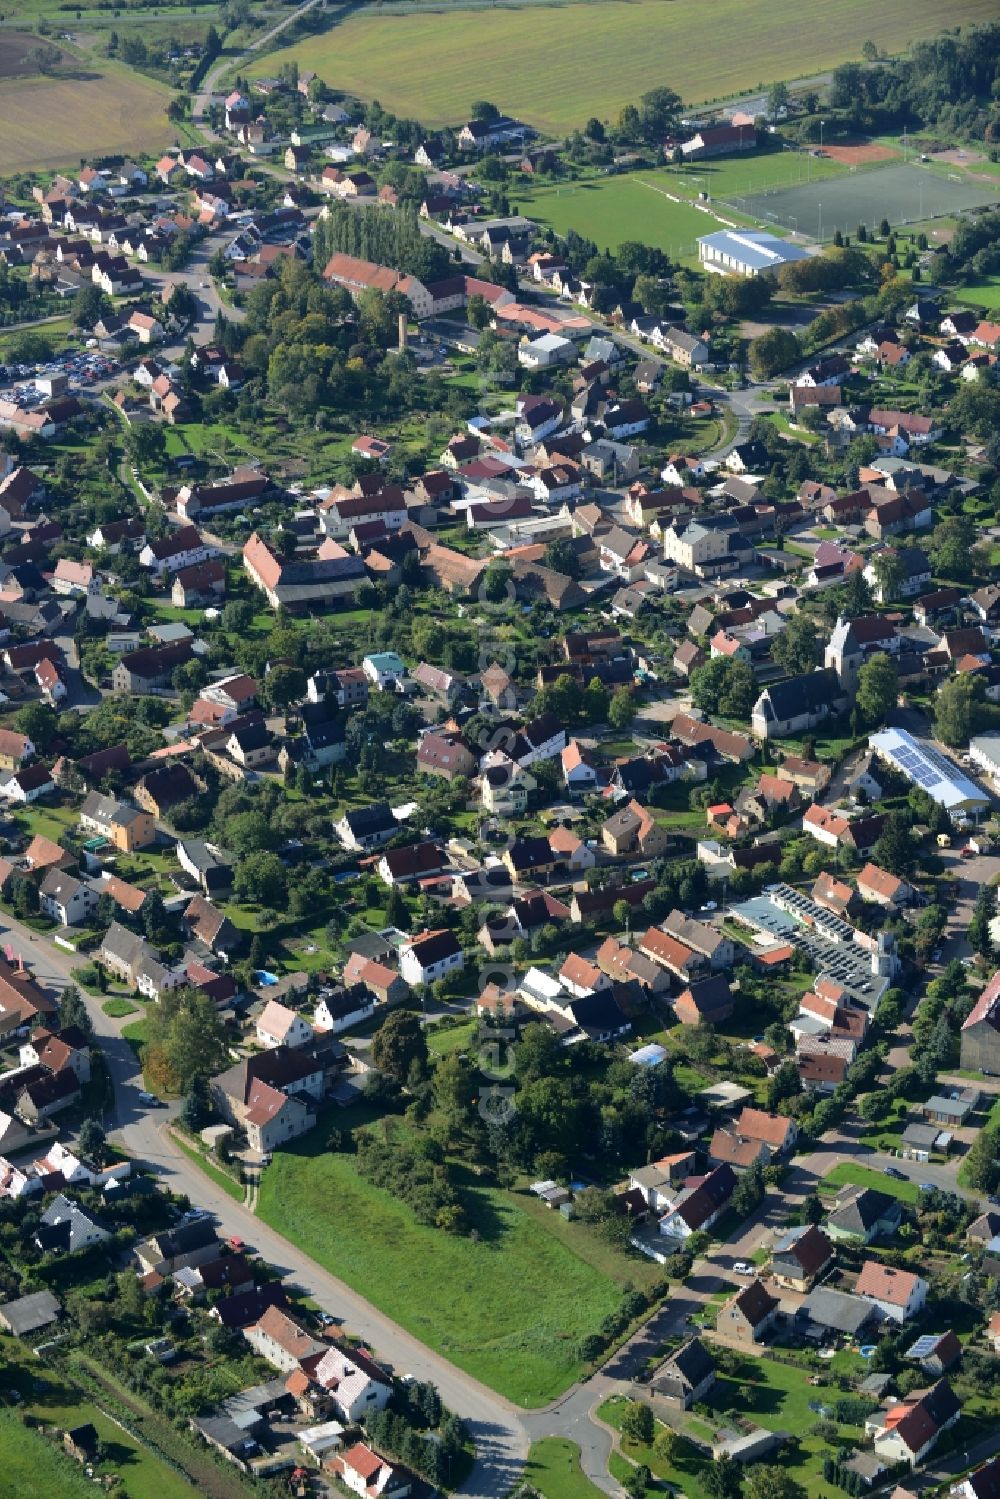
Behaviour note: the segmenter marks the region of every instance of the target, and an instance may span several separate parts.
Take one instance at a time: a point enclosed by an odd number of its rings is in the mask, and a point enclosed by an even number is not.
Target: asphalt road
[[[192,121],[209,140],[218,141],[222,138],[208,126],[205,116],[217,85],[228,71],[234,72],[256,53],[269,45],[273,38],[317,4],[319,0],[306,0],[306,2],[286,16],[274,26],[253,40],[242,53],[235,56],[223,54],[209,69],[192,104]]]
[[[84,996],[114,1087],[114,1110],[104,1121],[110,1137],[119,1139],[134,1157],[146,1163],[169,1190],[187,1194],[192,1203],[214,1214],[220,1234],[238,1236],[250,1244],[289,1281],[339,1320],[345,1330],[360,1337],[399,1373],[435,1383],[445,1404],[467,1421],[477,1446],[477,1461],[469,1478],[458,1492],[473,1499],[502,1499],[517,1477],[529,1443],[517,1408],[409,1335],[363,1297],[324,1269],[223,1191],[181,1152],[170,1135],[170,1122],[177,1109],[146,1109],[138,1100],[142,1082],[133,1049],[120,1033],[125,1022],[105,1015],[100,997]],[[0,948],[8,943],[30,963],[42,983],[60,990],[71,980],[71,970],[80,960],[7,916],[0,918]]]

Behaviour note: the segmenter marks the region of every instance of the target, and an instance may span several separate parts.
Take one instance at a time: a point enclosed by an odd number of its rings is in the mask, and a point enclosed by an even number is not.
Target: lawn
[[[583,1473],[580,1466],[579,1447],[573,1442],[563,1438],[549,1437],[531,1444],[525,1468],[525,1479],[547,1499],[597,1499],[601,1492]]]
[[[832,1404],[841,1392],[832,1386],[810,1387],[804,1368],[763,1358],[740,1359],[735,1373],[720,1375],[704,1401],[711,1409],[711,1415],[686,1419],[685,1426],[691,1436],[701,1441],[711,1441],[717,1428],[732,1427],[735,1415],[768,1430],[795,1433],[798,1446],[788,1452],[781,1466],[812,1495],[833,1499],[841,1492],[822,1481],[822,1464],[829,1445],[811,1430],[821,1417],[811,1406],[820,1403]],[[656,1477],[681,1490],[690,1499],[709,1499],[704,1479],[711,1460],[697,1448],[683,1440],[668,1462],[651,1447],[623,1441],[623,1453],[634,1462],[647,1464]],[[627,1402],[615,1396],[600,1407],[599,1415],[618,1428]],[[860,1441],[860,1428],[840,1426],[842,1435]]]
[[[820,1186],[841,1187],[847,1185],[855,1185],[877,1189],[908,1204],[915,1204],[920,1196],[917,1184],[908,1180],[901,1181],[885,1176],[882,1172],[851,1162],[842,1162],[823,1178]]]
[[[3,1453],[5,1492],[21,1499],[50,1499],[55,1494],[62,1499],[92,1499],[94,1488],[74,1461],[36,1431],[29,1430],[9,1411],[0,1412],[0,1449]]]
[[[102,1009],[105,1014],[112,1018],[123,1018],[135,1013],[139,1007],[124,997],[113,997],[103,1002]]]
[[[409,1209],[358,1176],[351,1156],[323,1152],[322,1126],[311,1137],[276,1155],[261,1184],[259,1215],[331,1271],[371,1299],[387,1315],[463,1369],[519,1404],[535,1406],[552,1400],[585,1372],[577,1346],[620,1301],[620,1285],[594,1258],[613,1264],[621,1281],[648,1279],[648,1268],[607,1250],[585,1229],[532,1202],[524,1207],[514,1195],[478,1185],[470,1170],[460,1175],[465,1204],[479,1238],[452,1236],[417,1223]]]
[[[82,1391],[32,1359],[12,1338],[0,1337],[0,1353],[6,1362],[5,1383],[18,1389],[24,1398],[23,1408],[48,1425],[63,1427],[93,1422],[110,1455],[100,1471],[120,1473],[131,1499],[189,1499],[197,1492],[191,1483],[141,1443],[106,1417],[95,1404],[81,1397]],[[64,1465],[57,1453],[48,1461],[44,1452],[23,1442],[18,1444],[16,1430],[12,1444],[4,1427],[0,1425],[0,1450],[4,1457],[4,1476],[0,1483],[0,1493],[48,1499],[53,1495],[73,1497],[78,1492],[72,1481],[74,1472],[83,1475],[73,1462]],[[8,1488],[11,1451],[17,1453],[19,1444],[26,1460],[29,1452],[38,1459],[38,1467],[31,1470],[50,1479],[48,1487],[23,1488],[17,1482]],[[84,1491],[94,1494],[93,1484],[86,1484]],[[0,1413],[0,1419],[8,1420],[6,1413]]]
[[[665,192],[677,190],[657,173],[636,173],[614,177],[591,178],[575,183],[544,186],[527,190],[514,189],[518,209],[563,235],[571,228],[596,242],[601,249],[616,249],[623,240],[636,239],[659,247],[672,258],[697,260],[697,238],[723,227],[712,214],[689,203],[672,201]]]
[[[413,15],[354,14],[321,36],[310,36],[253,63],[249,73],[275,75],[288,60],[317,71],[330,87],[380,101],[389,110],[433,126],[462,121],[473,101],[483,98],[483,61],[503,59],[492,96],[501,108],[555,135],[583,124],[588,116],[615,119],[623,105],[655,86],[669,85],[689,103],[722,98],[778,80],[802,77],[859,57],[862,38],[892,52],[941,30],[941,10],[937,0],[889,0],[875,8],[865,0],[844,0],[836,7],[804,6],[793,0],[715,0],[709,17],[698,0],[635,0],[627,5],[606,0],[600,4],[572,3],[561,6],[466,11],[457,7]],[[958,0],[948,11],[948,24],[995,20],[995,0]]]
[[[171,1137],[182,1153],[186,1156],[218,1186],[235,1200],[242,1202],[245,1196],[243,1187],[228,1173],[215,1165],[193,1144],[186,1142],[176,1129],[171,1131]]]
[[[1000,277],[989,277],[957,289],[954,294],[956,300],[993,312],[1000,310]]]
[[[72,75],[4,80],[4,128],[0,136],[0,174],[74,165],[93,155],[157,152],[170,141],[172,128],[164,115],[170,92],[163,86],[133,70],[103,61],[96,65],[90,62],[74,70]]]

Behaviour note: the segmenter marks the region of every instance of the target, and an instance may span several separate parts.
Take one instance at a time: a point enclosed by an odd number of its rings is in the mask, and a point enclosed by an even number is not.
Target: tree
[[[19,709],[15,717],[15,722],[19,731],[30,739],[36,750],[44,752],[54,736],[57,726],[56,714],[52,708],[40,702],[29,702]]]
[[[977,684],[973,673],[948,678],[938,690],[934,702],[934,715],[935,733],[947,746],[958,747],[967,744],[970,737],[976,730],[980,715]]]
[[[969,516],[946,516],[935,527],[926,548],[936,573],[958,582],[966,581],[973,575],[972,549],[979,538],[974,525]],[[952,410],[952,421],[956,417]]]
[[[755,1464],[747,1466],[744,1488],[745,1499],[805,1499],[806,1489],[788,1473],[786,1469],[776,1465]]]
[[[477,100],[470,105],[470,116],[472,120],[489,122],[499,120],[501,112],[495,104],[486,100]]]
[[[234,892],[239,900],[256,902],[260,905],[280,909],[284,906],[287,896],[287,878],[285,869],[277,855],[268,851],[258,851],[248,855],[237,864],[234,879]]]
[[[186,1128],[195,1133],[204,1127],[211,1116],[212,1106],[206,1079],[202,1077],[196,1077],[192,1082],[185,1096],[180,1112],[180,1120]]]
[[[748,353],[751,371],[757,379],[766,380],[799,360],[802,352],[798,337],[791,331],[774,325],[766,332],[751,341]]]
[[[372,1038],[371,1054],[374,1066],[400,1083],[405,1083],[414,1065],[421,1071],[426,1071],[428,1056],[426,1038],[418,1017],[411,1012],[399,1010],[389,1015]]]
[[[616,690],[611,699],[608,711],[608,721],[613,728],[619,731],[626,729],[633,721],[636,711],[634,702],[630,691],[624,687]]]
[[[750,664],[736,658],[716,657],[695,670],[691,677],[691,695],[696,706],[708,713],[718,713],[731,718],[742,720],[748,719],[758,693]]]
[[[768,93],[767,108],[769,118],[773,121],[786,114],[789,102],[789,92],[786,83],[776,81],[771,87]]]
[[[93,1036],[93,1025],[85,1003],[78,988],[71,984],[64,989],[59,999],[58,1010],[59,1029],[63,1030],[74,1027],[80,1030],[89,1041]]]
[[[888,815],[882,831],[872,850],[872,860],[879,866],[898,876],[902,877],[912,871],[915,861],[915,850],[906,816],[895,810]]]
[[[731,1198],[731,1205],[734,1212],[740,1218],[746,1217],[757,1208],[763,1199],[765,1186],[763,1165],[758,1158],[739,1178]]]
[[[887,654],[877,653],[868,659],[861,667],[858,674],[858,686],[855,700],[859,712],[869,725],[882,724],[898,700],[898,675],[895,665]]]
[[[990,935],[990,924],[996,912],[996,889],[988,885],[981,885],[977,894],[968,930],[968,940],[975,950],[986,959],[993,956],[993,944]]]
[[[78,1146],[81,1156],[86,1160],[99,1165],[103,1160],[106,1138],[105,1132],[99,1120],[89,1116],[81,1122],[78,1134]]]
[[[305,696],[306,686],[306,676],[302,668],[291,664],[279,663],[271,667],[264,678],[262,689],[263,695],[268,706],[275,710],[284,711],[293,703],[300,701]]]
[[[74,320],[79,327],[89,330],[111,310],[112,304],[110,299],[97,284],[83,284],[77,293],[73,305]]]
[[[772,646],[772,656],[790,675],[806,674],[816,666],[819,656],[818,633],[812,619],[804,613],[795,613],[789,620],[785,629],[775,637]]]
[[[620,1431],[625,1439],[639,1445],[649,1446],[652,1442],[655,1432],[655,1423],[652,1408],[643,1401],[633,1400],[628,1402],[621,1418]]]
[[[559,538],[547,544],[544,554],[544,560],[545,566],[575,579],[579,577],[580,571],[580,564],[577,554],[569,540],[565,538]]]
[[[888,603],[897,597],[899,590],[906,578],[906,569],[898,549],[890,546],[877,553],[873,561],[873,567],[879,588],[880,602]]]
[[[164,460],[166,451],[166,437],[163,427],[154,422],[133,423],[126,438],[126,446],[131,461],[140,469],[153,466],[161,466]]]
[[[711,1499],[740,1499],[741,1493],[740,1469],[730,1456],[724,1455],[705,1470],[702,1482]]]

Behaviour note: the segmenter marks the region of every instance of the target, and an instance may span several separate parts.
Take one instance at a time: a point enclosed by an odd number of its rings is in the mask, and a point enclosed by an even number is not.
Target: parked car
[[[753,1277],[756,1272],[754,1265],[748,1262],[742,1261],[736,1261],[733,1266],[733,1271],[736,1275]]]
[[[908,1179],[905,1173],[892,1166],[886,1166],[883,1173],[892,1179],[904,1181]]]

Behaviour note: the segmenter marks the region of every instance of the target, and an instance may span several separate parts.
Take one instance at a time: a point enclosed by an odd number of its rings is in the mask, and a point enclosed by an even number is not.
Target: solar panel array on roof
[[[869,744],[877,753],[923,789],[937,802],[951,812],[984,810],[989,806],[990,798],[943,753],[930,743],[915,739],[904,730],[888,729],[870,736]]]

